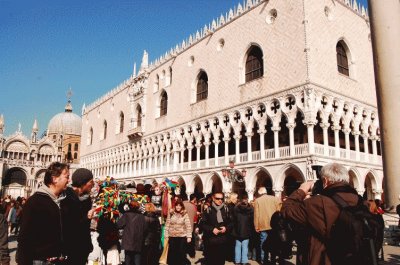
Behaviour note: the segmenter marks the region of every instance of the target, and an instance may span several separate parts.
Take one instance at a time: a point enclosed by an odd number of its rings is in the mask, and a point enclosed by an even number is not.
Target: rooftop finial
[[[148,54],[146,50],[145,49],[143,55],[140,69],[142,70],[146,68],[148,68]]]
[[[70,87],[66,95],[67,95],[67,96],[68,101],[65,107],[65,112],[72,112],[73,109],[71,103],[71,98],[73,94],[71,87]]]
[[[134,63],[133,74],[133,78],[137,77],[136,76],[136,62]]]
[[[38,123],[36,118],[35,118],[32,130],[34,132],[38,132],[39,128],[38,127]]]

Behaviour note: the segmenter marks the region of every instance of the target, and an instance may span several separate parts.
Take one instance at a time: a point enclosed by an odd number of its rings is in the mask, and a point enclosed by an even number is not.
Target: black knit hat
[[[93,179],[93,175],[91,171],[85,168],[78,168],[72,175],[72,186],[77,187],[81,187],[91,180]]]

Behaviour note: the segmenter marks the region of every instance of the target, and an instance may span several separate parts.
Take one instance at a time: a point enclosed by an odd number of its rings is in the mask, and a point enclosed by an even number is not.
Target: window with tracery
[[[161,96],[160,105],[160,116],[163,116],[167,114],[168,98],[167,93],[164,91]]]
[[[122,133],[124,129],[124,114],[125,113],[121,112],[119,118],[119,133]]]
[[[249,51],[246,62],[245,69],[245,81],[248,82],[255,79],[263,76],[264,69],[263,68],[263,54],[260,48],[256,46],[252,46]]]
[[[106,139],[107,137],[107,121],[104,121],[103,126],[103,139]]]
[[[196,96],[197,102],[198,102],[202,100],[207,99],[208,95],[208,78],[207,74],[203,71],[199,74],[197,85],[197,98]]]
[[[142,123],[142,112],[141,107],[139,104],[137,107],[137,127],[141,127]]]
[[[349,76],[349,68],[348,59],[344,42],[343,41],[339,41],[336,46],[337,62],[338,72],[347,76]]]

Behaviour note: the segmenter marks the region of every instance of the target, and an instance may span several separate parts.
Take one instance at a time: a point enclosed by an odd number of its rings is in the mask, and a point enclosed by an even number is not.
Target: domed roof
[[[59,134],[57,133],[64,134],[77,135],[81,135],[82,119],[78,115],[73,113],[72,111],[72,107],[70,102],[69,100],[65,108],[65,112],[56,114],[50,121],[48,125],[48,134]]]

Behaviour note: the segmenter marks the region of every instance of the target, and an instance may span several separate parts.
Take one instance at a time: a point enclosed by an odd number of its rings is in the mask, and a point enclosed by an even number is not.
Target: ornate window
[[[163,116],[167,114],[168,98],[167,93],[164,91],[161,96],[160,105],[160,116]]]
[[[196,101],[198,102],[202,100],[207,99],[208,95],[208,77],[206,73],[207,72],[202,71],[199,75],[197,85],[197,99]]]
[[[122,112],[120,112],[119,119],[119,133],[122,133],[124,129],[124,113]]]
[[[263,76],[264,69],[263,68],[263,54],[260,48],[256,46],[252,46],[249,50],[246,62],[245,69],[245,81],[248,82],[255,79]]]
[[[93,141],[93,128],[90,128],[89,137],[89,145],[92,145]]]
[[[107,138],[107,121],[104,121],[103,126],[103,140]]]
[[[141,107],[139,104],[137,107],[137,127],[141,127],[142,121],[142,112]]]
[[[74,151],[78,151],[78,143],[75,143],[74,147]]]
[[[343,41],[339,41],[336,46],[337,62],[338,72],[347,76],[349,76],[349,69],[348,58],[346,50],[346,45]]]

